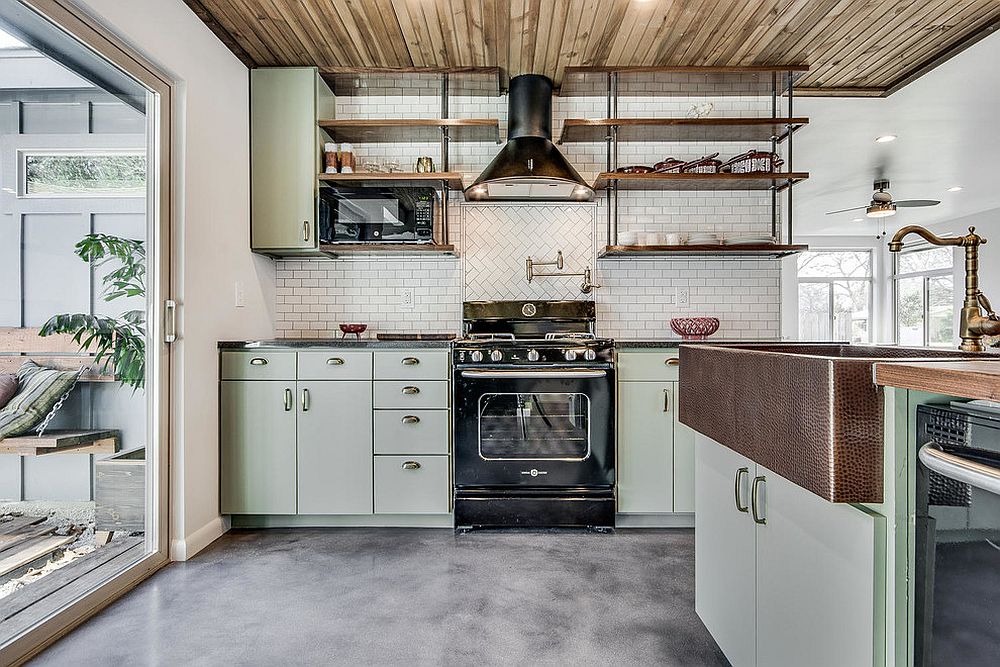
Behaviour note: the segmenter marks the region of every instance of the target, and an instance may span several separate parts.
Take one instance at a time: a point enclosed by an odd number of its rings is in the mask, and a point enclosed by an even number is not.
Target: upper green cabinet
[[[311,254],[317,252],[317,174],[321,172],[322,146],[327,136],[318,126],[319,118],[334,118],[334,96],[315,67],[297,68],[259,68],[250,71],[251,213],[251,249],[257,252],[282,255]]]

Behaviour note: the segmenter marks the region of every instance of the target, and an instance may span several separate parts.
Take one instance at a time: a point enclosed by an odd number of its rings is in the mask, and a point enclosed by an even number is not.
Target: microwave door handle
[[[921,446],[918,455],[920,462],[927,468],[948,478],[963,482],[975,487],[995,494],[1000,495],[1000,467],[994,467],[950,453],[944,451],[932,443]]]

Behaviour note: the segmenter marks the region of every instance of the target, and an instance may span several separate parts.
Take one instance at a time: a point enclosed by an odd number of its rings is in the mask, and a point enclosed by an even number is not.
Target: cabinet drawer
[[[334,349],[329,350],[302,352],[298,353],[298,379],[303,380],[370,380],[372,376],[372,354],[368,352],[349,351]]]
[[[374,470],[375,484],[374,500],[376,513],[391,514],[417,513],[422,514],[444,514],[450,511],[450,497],[449,456],[375,456]]]
[[[294,380],[296,376],[296,356],[294,352],[265,350],[255,351],[223,351],[221,357],[221,380]]]
[[[384,380],[374,382],[375,408],[394,409],[439,408],[443,409],[448,407],[448,381],[390,381]]]
[[[676,381],[679,377],[679,353],[677,349],[643,352],[621,352],[618,356],[618,380],[649,381]]]
[[[449,454],[449,411],[440,410],[380,410],[375,412],[375,454]]]
[[[375,352],[375,378],[382,380],[404,380],[408,379],[447,380],[449,376],[449,350],[428,350],[380,350]]]

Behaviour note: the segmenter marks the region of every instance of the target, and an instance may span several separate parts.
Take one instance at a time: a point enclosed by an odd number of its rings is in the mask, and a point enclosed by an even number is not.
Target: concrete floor
[[[455,536],[449,529],[300,529],[231,532],[188,563],[173,563],[40,655],[33,665],[142,664],[255,665],[281,664],[408,665],[536,664],[723,665],[728,664],[694,612],[692,530],[621,530],[612,535],[577,533],[475,533]]]

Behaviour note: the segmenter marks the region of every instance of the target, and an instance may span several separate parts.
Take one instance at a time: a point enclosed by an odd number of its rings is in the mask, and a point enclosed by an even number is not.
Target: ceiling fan
[[[888,190],[890,183],[888,179],[875,179],[874,184],[874,192],[870,203],[866,205],[828,212],[828,215],[864,209],[868,218],[882,218],[895,215],[897,207],[926,207],[940,204],[940,200],[920,199],[894,200],[891,194]]]

